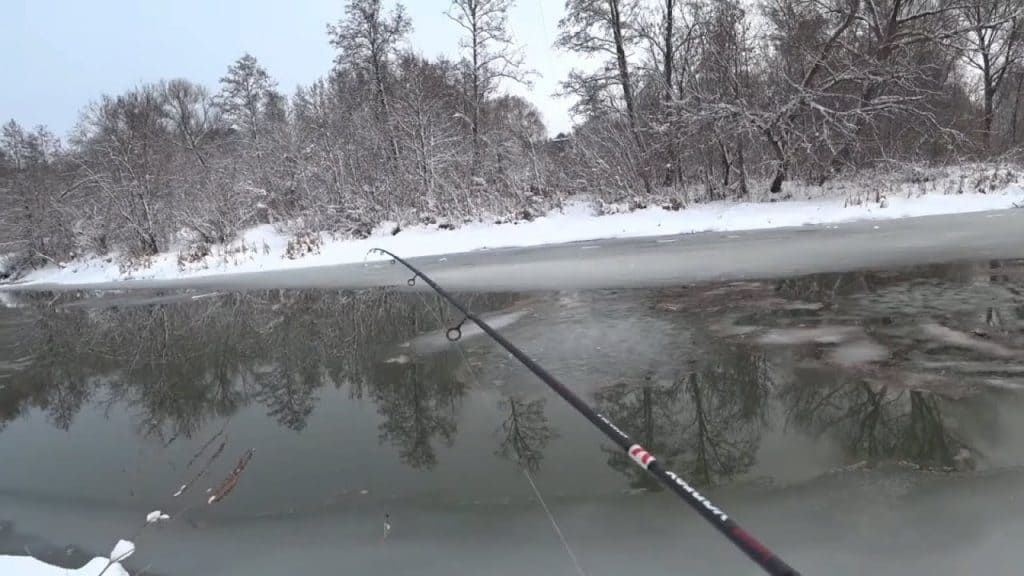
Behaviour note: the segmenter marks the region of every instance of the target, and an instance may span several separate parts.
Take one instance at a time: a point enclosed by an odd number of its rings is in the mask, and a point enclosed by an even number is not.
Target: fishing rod
[[[465,317],[457,326],[448,329],[445,336],[452,342],[461,338],[461,327],[467,320],[471,321],[530,370],[534,374],[621,448],[631,460],[656,478],[670,490],[682,499],[765,571],[772,576],[800,576],[797,572],[740,526],[727,514],[675,473],[667,469],[648,451],[632,439],[602,414],[596,411],[546,370],[468,309],[433,280],[404,259],[385,249],[376,248],[370,251],[388,256],[414,274],[408,281],[408,286],[414,286],[418,276]]]

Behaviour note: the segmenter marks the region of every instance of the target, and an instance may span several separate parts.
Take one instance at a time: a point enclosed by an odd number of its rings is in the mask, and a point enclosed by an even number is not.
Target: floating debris
[[[250,448],[243,455],[232,471],[212,493],[208,500],[208,504],[212,504],[220,501],[230,494],[237,485],[240,479],[242,473],[254,455],[254,449]]]
[[[227,440],[223,440],[217,449],[208,459],[205,465],[196,475],[183,485],[179,489],[174,495],[174,497],[179,497],[186,491],[196,482],[206,475],[209,469],[217,458],[222,454],[226,446]]]

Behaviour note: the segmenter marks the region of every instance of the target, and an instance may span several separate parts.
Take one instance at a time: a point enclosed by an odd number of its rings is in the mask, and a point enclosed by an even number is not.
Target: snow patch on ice
[[[146,523],[149,524],[157,523],[157,522],[169,520],[170,516],[164,513],[159,510],[155,510],[147,514],[146,519]]]
[[[0,555],[0,574],[7,576],[98,576],[102,571],[104,576],[131,576],[118,562],[107,567],[109,560],[105,558],[95,558],[81,568],[75,570],[67,569],[51,565],[31,557],[23,556],[8,556]]]
[[[132,555],[135,550],[135,544],[131,541],[122,539],[117,542],[110,555],[110,559],[118,562],[126,559]]]

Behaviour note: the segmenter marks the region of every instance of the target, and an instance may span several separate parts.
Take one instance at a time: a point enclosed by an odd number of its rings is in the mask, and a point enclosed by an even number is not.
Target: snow
[[[117,561],[121,561],[126,559],[134,553],[135,549],[134,543],[128,540],[121,539],[117,543],[110,554],[110,558]]]
[[[157,522],[169,520],[170,516],[166,514],[159,510],[155,510],[147,514],[146,519],[146,523],[149,524],[157,523]]]
[[[102,572],[103,576],[129,576],[128,572],[119,563],[131,556],[135,551],[135,546],[132,541],[122,539],[117,542],[110,554],[110,558],[97,557],[92,559],[84,566],[78,569],[67,569],[51,565],[29,556],[10,556],[0,555],[0,573],[4,576],[99,576]],[[164,519],[161,511],[155,511],[147,516],[147,521],[155,512],[157,519]]]
[[[76,570],[62,568],[48,564],[34,558],[19,556],[8,556],[0,555],[0,574],[7,576],[98,576],[102,571],[104,576],[129,576],[128,572],[118,563],[114,563],[107,569],[108,559],[99,557],[93,559],[83,567]]]
[[[1024,204],[1024,188],[1013,183],[996,192],[952,194],[940,193],[888,195],[879,202],[862,202],[852,206],[847,198],[819,198],[768,203],[721,202],[693,205],[677,212],[655,207],[614,214],[596,215],[591,205],[575,203],[530,222],[499,224],[480,222],[467,224],[453,230],[441,230],[434,226],[409,227],[392,236],[393,225],[383,224],[367,239],[336,239],[322,233],[319,251],[293,260],[284,256],[290,238],[267,224],[245,231],[237,242],[214,248],[208,257],[179,269],[177,250],[155,256],[145,267],[122,273],[116,257],[91,258],[64,266],[41,269],[30,273],[19,286],[38,284],[84,285],[134,279],[167,280],[230,273],[242,273],[315,267],[386,259],[381,254],[367,254],[373,248],[383,248],[409,258],[509,247],[523,247],[605,239],[671,235],[710,231],[740,231],[809,225],[831,225],[864,220],[892,220],[901,218],[998,210]]]

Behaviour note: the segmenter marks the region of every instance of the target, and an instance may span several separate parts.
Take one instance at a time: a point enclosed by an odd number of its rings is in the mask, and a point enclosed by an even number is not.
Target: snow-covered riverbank
[[[498,248],[535,246],[594,240],[682,234],[709,231],[738,231],[810,225],[840,225],[851,221],[882,220],[1005,209],[1024,205],[1024,188],[1014,183],[994,192],[952,194],[940,192],[883,197],[878,201],[865,201],[851,206],[849,199],[823,198],[767,203],[722,202],[694,205],[680,211],[654,207],[628,212],[598,215],[591,206],[579,203],[525,223],[470,223],[450,231],[433,226],[410,227],[392,235],[393,225],[380,226],[368,239],[338,239],[321,233],[303,255],[288,258],[290,237],[268,225],[249,229],[237,240],[227,245],[212,247],[209,254],[182,264],[177,250],[160,254],[143,263],[125,270],[116,255],[93,257],[33,271],[18,284],[86,285],[136,279],[165,280],[213,275],[308,268],[381,259],[367,251],[378,246],[406,257],[432,256]]]

